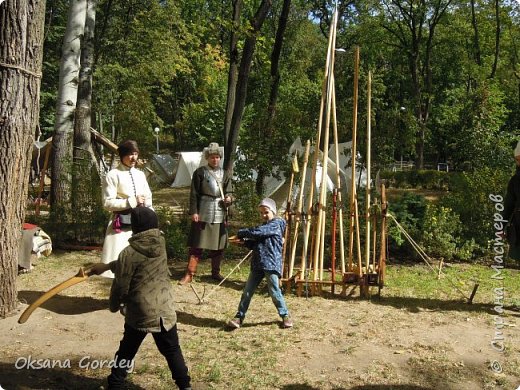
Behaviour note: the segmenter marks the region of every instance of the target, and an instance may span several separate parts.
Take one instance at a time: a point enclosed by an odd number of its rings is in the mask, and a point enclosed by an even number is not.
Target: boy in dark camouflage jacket
[[[151,333],[160,352],[166,359],[173,378],[179,389],[190,390],[190,378],[179,343],[176,324],[176,315],[173,298],[173,289],[169,276],[164,238],[158,228],[158,218],[154,211],[146,207],[136,207],[131,211],[132,236],[129,240],[129,245],[120,254],[117,260],[108,264],[98,263],[91,268],[90,273],[98,275],[109,269],[116,275],[111,288],[109,305],[112,312],[120,311],[125,317],[124,335],[120,343],[108,381],[108,389],[123,389],[127,372],[133,369],[133,360],[142,342],[148,333]]]

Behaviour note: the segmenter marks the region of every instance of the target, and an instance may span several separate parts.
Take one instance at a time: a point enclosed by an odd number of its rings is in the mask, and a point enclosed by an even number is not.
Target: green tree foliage
[[[425,158],[427,163],[448,162],[457,169],[482,167],[507,156],[520,130],[519,54],[518,43],[520,36],[519,7],[516,2],[507,1],[500,4],[500,45],[496,73],[489,79],[495,61],[496,23],[494,3],[474,1],[474,24],[470,4],[452,0],[437,23],[428,59],[422,51],[419,66],[421,81],[414,81],[410,72],[411,40],[406,40],[407,18],[400,13],[408,3],[400,0],[392,4],[365,0],[359,2],[342,4],[336,45],[346,51],[336,53],[336,85],[338,121],[340,140],[350,140],[352,116],[353,47],[361,46],[361,62],[358,112],[359,148],[363,156],[365,148],[364,133],[366,126],[366,73],[372,70],[372,122],[374,163],[383,166],[395,159],[415,159],[417,136],[424,124],[425,138]],[[199,149],[211,140],[221,142],[227,89],[228,41],[231,29],[231,5],[217,1],[200,0],[175,2],[147,0],[140,2],[115,2],[106,0],[99,3],[96,32],[96,62],[94,70],[94,110],[101,118],[105,132],[113,125],[119,134],[116,138],[137,136],[145,149],[154,149],[152,127],[159,126],[167,147],[174,150]],[[271,169],[274,161],[278,161],[296,136],[306,139],[315,136],[326,50],[326,36],[333,3],[318,1],[293,1],[280,60],[280,91],[274,123],[275,131],[266,148],[259,155],[255,143],[266,117],[266,105],[268,100],[270,59],[281,3],[275,2],[258,40],[251,71],[249,91],[240,136],[240,148],[248,155]],[[68,5],[66,0],[48,0],[47,7],[45,53],[41,100],[42,113],[41,127],[44,132],[52,128],[59,56]],[[255,2],[245,0],[238,34],[242,43],[247,31],[248,19],[258,6]],[[423,124],[418,120],[415,86],[421,86],[424,99],[429,103],[428,115]],[[424,22],[416,32],[420,50],[426,49],[429,25]],[[499,156],[492,150],[497,144],[500,150]],[[420,9],[413,5],[413,11],[418,14]]]
[[[198,43],[179,15],[179,9],[170,2],[160,3],[152,0],[135,3],[116,3],[98,17],[99,39],[97,67],[95,73],[96,99],[98,111],[112,115],[116,129],[124,132],[124,136],[138,139],[145,144],[153,141],[151,130],[154,125],[164,127],[164,121],[159,115],[161,109],[168,112],[167,107],[173,94],[171,86],[178,75],[192,72],[189,55],[192,46]]]
[[[459,216],[462,226],[460,233],[461,238],[467,241],[474,240],[483,253],[489,246],[489,241],[494,236],[493,223],[494,204],[489,200],[489,194],[500,194],[504,195],[507,183],[512,173],[510,170],[498,170],[486,167],[470,172],[464,172],[458,175],[458,179],[451,182],[451,190],[449,194],[441,199],[440,204],[452,210]]]

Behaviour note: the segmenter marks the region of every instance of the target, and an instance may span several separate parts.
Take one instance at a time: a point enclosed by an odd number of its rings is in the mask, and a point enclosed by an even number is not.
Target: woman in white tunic
[[[121,162],[118,167],[109,171],[105,178],[103,185],[103,207],[107,210],[112,213],[111,218],[106,231],[101,261],[106,264],[118,259],[119,254],[128,244],[128,239],[132,236],[132,232],[130,224],[130,213],[133,208],[138,207],[152,207],[152,194],[146,179],[144,173],[135,167],[138,159],[139,150],[136,141],[130,140],[125,140],[117,147]],[[106,271],[101,275],[106,277],[113,278],[114,276],[111,271]]]

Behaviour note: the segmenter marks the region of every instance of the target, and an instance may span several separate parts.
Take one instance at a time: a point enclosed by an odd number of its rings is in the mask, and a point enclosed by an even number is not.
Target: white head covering
[[[268,207],[273,213],[274,214],[276,215],[277,210],[275,201],[273,199],[269,198],[264,198],[259,205],[259,207],[262,206]]]
[[[514,157],[520,156],[520,140],[517,144],[517,145],[514,151]]]

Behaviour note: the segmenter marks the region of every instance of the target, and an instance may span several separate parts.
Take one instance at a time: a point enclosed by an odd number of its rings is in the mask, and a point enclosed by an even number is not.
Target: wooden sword
[[[43,294],[35,301],[29,306],[25,310],[21,315],[18,321],[21,324],[25,323],[34,310],[40,306],[45,302],[63,290],[73,285],[77,284],[86,280],[91,274],[81,266],[78,273],[74,276],[62,282]]]

